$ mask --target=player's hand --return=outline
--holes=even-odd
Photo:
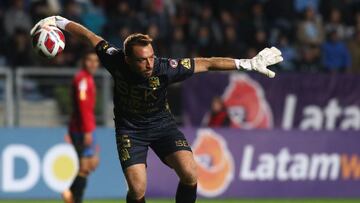
[[[93,138],[92,133],[88,132],[89,133],[85,133],[84,136],[84,145],[87,146],[91,146],[93,142]]]
[[[272,48],[266,48],[259,52],[256,56],[251,59],[241,59],[236,62],[237,68],[239,69],[238,65],[245,69],[251,71],[256,71],[265,75],[271,78],[275,77],[275,72],[272,71],[268,69],[268,66],[270,66],[278,63],[282,61],[283,61],[283,59],[282,54],[280,50],[274,47],[270,47]]]
[[[55,26],[61,29],[64,29],[66,24],[70,21],[63,17],[59,16],[52,16],[45,18],[41,20],[31,29],[30,34],[33,35],[36,30],[42,27],[49,26]]]

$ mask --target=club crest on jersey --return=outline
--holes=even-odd
[[[169,60],[169,64],[172,68],[176,68],[178,65],[178,64],[177,60],[173,59],[171,59]]]
[[[102,47],[103,50],[106,50],[109,46],[108,42],[107,44],[106,42]]]
[[[148,81],[149,81],[149,87],[150,87],[154,90],[158,88],[159,86],[160,88],[160,81],[158,77],[150,77]]]
[[[189,58],[184,58],[186,59],[183,59],[180,61],[181,65],[188,69],[192,68],[191,67],[191,63]]]

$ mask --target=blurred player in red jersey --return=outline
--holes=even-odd
[[[94,52],[87,52],[82,59],[82,68],[75,76],[72,83],[72,92],[73,110],[69,127],[69,134],[73,145],[78,155],[80,162],[79,171],[70,188],[63,193],[63,198],[66,203],[78,203],[82,202],[83,193],[86,187],[87,177],[97,167],[99,160],[97,152],[97,146],[95,137],[93,133],[96,127],[95,116],[94,111],[96,99],[96,88],[93,76],[99,67],[99,60],[97,54]]]

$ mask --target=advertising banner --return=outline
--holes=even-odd
[[[211,113],[211,105],[213,98],[217,96],[221,98],[227,110],[230,120],[230,127],[246,129],[270,129],[274,128],[308,130],[360,130],[360,86],[359,80],[360,76],[356,75],[338,74],[316,74],[286,73],[278,74],[276,78],[270,79],[258,74],[253,74],[235,73],[231,74],[219,73],[211,73],[194,76],[183,83],[183,109],[185,109],[186,120],[187,124],[194,126],[207,126],[209,116]]]
[[[203,197],[212,198],[235,198],[302,197],[360,197],[360,150],[359,146],[360,138],[357,132],[313,131],[242,131],[234,129],[197,129],[189,128],[182,130],[191,141],[198,169],[198,194]],[[148,168],[149,178],[148,195],[167,197],[175,194],[178,178],[152,154]]]
[[[65,128],[0,128],[0,198],[13,198],[17,199],[28,198],[60,198],[60,192],[69,187],[78,169],[78,161],[75,151],[71,145],[65,142],[64,136],[67,132]],[[113,198],[125,196],[127,188],[118,159],[113,129],[100,129],[95,132],[100,148],[100,163],[98,168],[90,177],[88,181],[88,187],[85,193],[86,198]]]
[[[197,165],[198,173],[198,193],[201,198],[231,198],[272,197],[276,198],[291,197],[360,197],[359,189],[360,185],[360,137],[356,131],[346,131],[254,130],[195,128],[182,128],[182,132],[186,135],[192,148]],[[60,198],[60,192],[69,186],[78,168],[75,152],[71,146],[64,141],[65,129],[59,128],[30,129],[25,128],[17,129],[0,129],[0,199],[33,199],[44,198],[49,199]],[[86,193],[86,198],[125,198],[127,188],[118,159],[113,129],[98,129],[96,133],[98,142],[100,146],[100,164],[95,173],[90,176]],[[147,196],[154,197],[174,198],[178,181],[175,172],[162,163],[150,149],[147,164],[148,179]]]

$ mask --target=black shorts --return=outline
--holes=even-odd
[[[167,129],[137,133],[138,132],[116,135],[117,148],[119,157],[121,164],[123,170],[132,165],[142,163],[146,164],[148,148],[149,147],[152,149],[161,160],[161,161],[165,163],[165,157],[177,151],[183,150],[192,151],[185,137],[182,132],[177,129],[172,127]]]
[[[93,133],[93,141],[91,145],[89,146],[85,146],[84,143],[84,133],[70,133],[71,142],[75,149],[79,158],[84,157],[91,157],[97,154],[99,150],[98,150],[99,148],[97,144],[96,135],[97,134]]]

